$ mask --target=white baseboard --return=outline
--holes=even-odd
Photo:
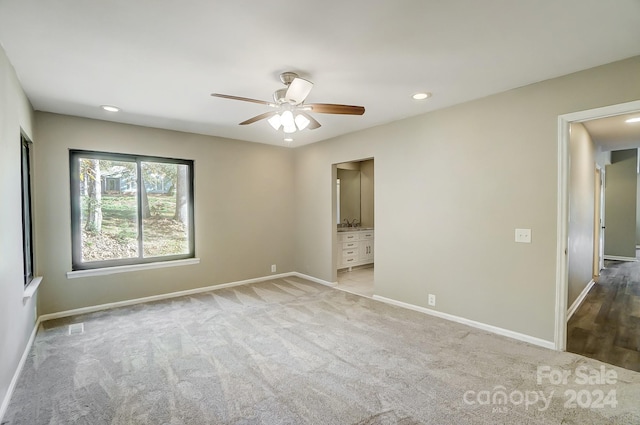
[[[582,303],[595,283],[596,282],[592,279],[585,287],[578,297],[576,299],[569,308],[567,312],[567,323],[569,320]]]
[[[25,363],[35,339],[38,330],[41,322],[40,318],[38,318],[35,324],[29,339],[26,345],[21,358],[16,369],[6,393],[1,405],[0,406],[0,423],[4,423],[3,420],[9,405],[12,396]]]
[[[608,255],[604,255],[604,259],[606,260],[625,261],[634,262],[638,261],[638,259],[634,257],[614,256]]]
[[[277,274],[233,282],[191,289],[146,297],[127,300],[63,311],[55,313],[41,315],[39,319],[43,322],[49,320],[89,313],[115,308],[168,299],[226,288],[275,279],[291,276],[298,276],[314,280],[294,272]],[[320,283],[325,282],[315,279]]]
[[[301,278],[308,280],[324,285],[332,287],[336,286],[339,282],[331,282],[320,279],[307,275],[297,272],[293,272],[292,275]]]
[[[500,335],[549,349],[555,350],[556,346],[554,342],[545,340],[535,337],[475,321],[457,316],[422,307],[388,298],[377,295],[373,295],[373,299],[390,304],[409,309],[437,317],[466,325]]]

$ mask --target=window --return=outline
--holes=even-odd
[[[23,135],[21,135],[21,174],[22,196],[23,253],[24,286],[28,285],[33,280],[34,272],[33,241],[32,211],[31,204],[31,142]]]
[[[194,258],[193,181],[193,161],[154,157],[71,150],[70,155],[71,208],[72,232],[72,270],[80,270],[190,258]]]

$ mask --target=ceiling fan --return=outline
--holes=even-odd
[[[274,102],[264,101],[250,98],[214,93],[211,96],[234,100],[238,100],[266,105],[274,109],[243,121],[238,125],[248,125],[266,118],[273,128],[277,130],[281,128],[285,134],[285,141],[291,141],[291,133],[308,128],[312,130],[322,126],[309,112],[330,114],[361,115],[365,113],[365,108],[361,106],[319,103],[303,103],[313,87],[313,83],[300,77],[295,72],[284,72],[280,75],[280,79],[286,87],[275,91],[273,95]]]

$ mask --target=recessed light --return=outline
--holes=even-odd
[[[110,105],[101,105],[101,108],[106,111],[111,112],[116,112],[120,111],[120,108]]]
[[[634,117],[636,118],[631,118],[626,120],[625,122],[628,123],[633,123],[640,122],[640,117]]]
[[[288,136],[284,138],[284,141],[287,142],[292,142],[293,140],[293,138],[292,137],[288,137]]]
[[[427,92],[421,92],[413,95],[412,98],[416,100],[423,100],[428,98],[431,97],[431,93]]]

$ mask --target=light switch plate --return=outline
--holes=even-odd
[[[515,229],[515,241],[521,243],[531,243],[531,229]]]

